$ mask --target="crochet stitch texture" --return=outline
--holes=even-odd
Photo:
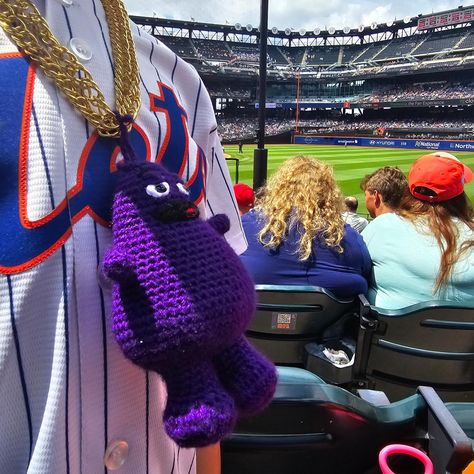
[[[113,208],[113,245],[104,257],[103,271],[113,282],[113,330],[117,341],[126,356],[145,369],[159,372],[167,384],[168,398],[164,416],[164,425],[169,436],[182,446],[202,446],[215,443],[231,431],[239,414],[248,415],[264,408],[272,398],[276,382],[275,368],[244,339],[243,334],[255,310],[254,285],[238,257],[222,236],[229,228],[229,219],[221,213],[205,221],[198,218],[198,209],[189,198],[181,180],[158,164],[146,162],[123,162],[118,165],[118,179]]]

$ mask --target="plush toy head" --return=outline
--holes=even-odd
[[[170,172],[154,163],[144,162],[122,162],[118,165],[120,172],[120,179],[119,188],[134,202],[139,206],[143,217],[151,217],[160,222],[169,222],[193,219],[199,216],[198,208],[189,198],[189,193],[182,181],[176,174]]]

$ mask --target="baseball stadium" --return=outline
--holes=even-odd
[[[414,149],[405,150],[356,147],[348,146],[334,146],[282,144],[270,144],[268,147],[269,153],[268,172],[269,176],[289,157],[295,155],[302,155],[311,156],[329,162],[333,167],[340,187],[344,194],[357,197],[360,203],[359,212],[366,214],[364,202],[364,194],[360,187],[360,183],[363,177],[375,169],[396,164],[403,172],[407,173],[412,163],[420,156],[420,152]],[[243,146],[243,152],[239,153],[237,145],[225,145],[225,151],[230,157],[238,159],[238,175],[236,176],[237,162],[232,160],[228,161],[232,176],[242,182],[251,185],[253,177],[253,152],[256,145]],[[455,155],[469,166],[474,166],[474,153],[464,152],[459,152]],[[466,193],[472,201],[474,197],[474,190],[466,188]]]
[[[211,96],[228,167],[234,183],[244,183],[260,191],[270,177],[295,156],[311,157],[330,165],[343,195],[355,197],[360,205],[356,212],[372,221],[362,233],[364,239],[379,218],[366,204],[367,189],[360,185],[365,176],[382,167],[397,167],[406,175],[421,155],[447,156],[474,168],[474,29],[474,6],[356,27],[298,30],[236,24],[212,24],[138,17],[132,19],[196,68]],[[472,472],[474,424],[474,301],[438,301],[435,295],[420,296],[418,304],[391,310],[382,309],[361,295],[344,303],[325,289],[272,280],[256,269],[257,313],[247,332],[248,339],[278,366],[279,380],[273,402],[261,415],[240,421],[232,434],[222,442],[223,474],[291,473],[376,473],[376,456],[384,445],[402,444],[392,452],[418,456],[414,464],[399,454],[392,457],[394,471],[380,465],[383,472],[420,472],[424,472],[447,473]],[[346,362],[338,365],[326,352],[329,339],[337,353],[345,350]],[[388,271],[394,274],[394,286],[405,278],[402,270],[397,277],[397,256]],[[468,199],[474,200],[473,185],[462,188]],[[242,218],[247,237],[251,228],[246,214]],[[369,246],[376,276],[377,264]],[[419,255],[425,252],[422,246],[413,252]],[[301,198],[295,189],[295,202]],[[391,234],[390,228],[378,232]],[[413,242],[405,241],[407,250]]]
[[[268,175],[288,157],[298,154],[313,156],[333,164],[342,192],[362,198],[358,182],[365,174],[381,166],[394,165],[406,172],[413,161],[426,151],[439,150],[455,151],[468,166],[473,164],[470,150],[474,150],[474,122],[472,118],[474,91],[471,74],[474,61],[474,36],[470,28],[470,8],[466,7],[436,15],[409,17],[384,24],[361,25],[356,28],[330,29],[326,31],[316,28],[313,32],[273,29],[268,31],[265,140],[268,145]],[[134,21],[162,41],[182,58],[196,67],[209,91],[216,110],[220,136],[227,155],[233,159],[228,163],[234,179],[250,184],[253,180],[253,150],[258,139],[259,62],[258,29],[251,25],[218,25],[132,16]],[[442,25],[447,15],[461,15],[458,24]],[[237,142],[244,142],[243,153],[238,154]],[[362,199],[360,211],[366,213]],[[472,188],[465,191],[472,197]],[[237,162],[240,171],[235,175]]]
[[[0,0],[0,211],[2,218],[0,245],[0,474],[431,474],[474,474],[474,5],[458,5],[451,0],[335,2],[267,0],[222,3],[164,0],[147,0]]]

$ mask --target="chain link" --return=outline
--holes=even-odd
[[[50,78],[88,122],[95,127],[100,135],[108,137],[116,137],[120,135],[119,124],[114,113],[105,100],[104,96],[88,70],[79,62],[75,55],[60,43],[52,33],[46,21],[30,0],[0,0],[0,25],[21,50]],[[107,19],[114,63],[115,77],[115,108],[122,115],[128,114],[135,118],[141,105],[138,66],[134,44],[127,13],[121,0],[101,0]]]

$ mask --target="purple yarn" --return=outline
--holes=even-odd
[[[139,161],[132,146],[130,142],[129,134],[127,129],[127,125],[133,123],[134,119],[130,114],[121,115],[118,111],[114,112],[114,113],[119,123],[120,136],[119,140],[119,144],[123,157],[126,162],[135,161]]]
[[[106,276],[113,281],[113,329],[116,339],[126,356],[141,367],[160,373],[167,384],[168,400],[164,415],[164,424],[168,434],[181,446],[203,446],[217,442],[232,430],[238,414],[250,414],[261,409],[272,399],[277,377],[273,365],[248,344],[243,334],[255,310],[254,285],[238,257],[222,236],[229,228],[229,221],[226,215],[217,215],[205,221],[198,218],[198,209],[189,198],[181,180],[158,164],[132,160],[118,164],[118,181],[113,207],[113,245],[104,257],[103,268]]]

